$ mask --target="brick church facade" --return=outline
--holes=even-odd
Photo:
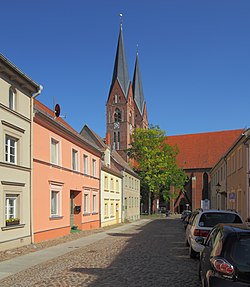
[[[116,150],[125,161],[129,161],[126,151],[129,147],[132,133],[135,128],[148,128],[148,121],[146,105],[143,90],[139,62],[138,51],[136,54],[136,58],[133,78],[132,82],[130,81],[124,45],[123,28],[121,23],[111,84],[106,105],[106,142],[114,150]],[[187,173],[188,181],[184,187],[184,191],[173,191],[177,195],[168,207],[174,212],[180,212],[187,207],[193,210],[201,207],[202,201],[210,198],[210,171],[218,160],[234,142],[242,132],[242,129],[225,131],[185,135],[169,136],[166,139],[167,143],[173,146],[177,145],[179,150],[177,161],[178,166]],[[156,212],[161,203],[154,201],[152,210]]]
[[[144,128],[148,128],[148,122],[146,106],[142,85],[139,63],[138,52],[136,53],[136,57],[133,80],[132,83],[129,78],[123,35],[122,24],[120,24],[120,30],[112,79],[108,99],[106,105],[106,138],[111,147],[119,153],[125,161],[129,161],[126,152],[131,141],[131,136],[134,129],[139,127]]]

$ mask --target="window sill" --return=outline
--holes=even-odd
[[[86,213],[83,214],[83,216],[90,216],[91,214],[86,212]]]
[[[97,212],[92,212],[92,215],[97,215],[99,213]]]
[[[50,218],[48,219],[53,220],[58,220],[63,218],[63,216],[56,215],[54,216],[50,216]]]
[[[24,224],[19,224],[17,225],[7,226],[1,227],[1,230],[4,231],[14,229],[22,228],[26,225]]]

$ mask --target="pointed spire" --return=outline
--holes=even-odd
[[[111,90],[116,80],[118,80],[119,83],[124,93],[125,97],[127,97],[130,80],[129,79],[128,70],[125,51],[122,27],[122,14],[120,14],[120,30],[117,48],[115,61],[113,75],[111,86]]]
[[[142,116],[143,113],[145,103],[143,90],[141,77],[139,65],[138,49],[138,45],[137,44],[136,59],[134,73],[133,82],[132,86],[133,90],[134,100]]]

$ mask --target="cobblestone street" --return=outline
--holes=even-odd
[[[198,280],[197,269],[198,260],[189,259],[188,254],[188,250],[185,246],[184,241],[184,228],[179,218],[163,218],[148,221],[145,225],[137,224],[123,233],[114,233],[112,229],[108,232],[109,236],[85,247],[79,248],[76,246],[67,254],[28,269],[12,276],[6,278],[0,281],[0,287],[14,286],[17,287],[38,286],[42,286],[46,287],[51,286],[66,287],[75,286],[143,286],[141,287],[154,286],[197,287],[201,285]]]

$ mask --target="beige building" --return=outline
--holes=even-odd
[[[227,209],[233,209],[240,213],[240,214],[244,220],[250,217],[250,155],[249,151],[250,137],[250,128],[244,132],[242,134],[215,166],[212,170],[211,173],[212,186],[211,187],[212,192],[211,195],[212,207],[216,208]]]
[[[31,243],[32,238],[31,203],[32,175],[32,126],[33,104],[33,98],[41,92],[41,87],[21,71],[0,53],[0,116],[1,120],[0,125],[0,186],[0,204],[1,208],[0,217],[0,250],[4,250]]]
[[[122,205],[122,175],[119,169],[115,167],[113,156],[109,146],[105,144],[102,138],[100,137],[92,130],[86,125],[85,125],[81,131],[81,135],[95,145],[101,150],[102,154],[100,177],[100,212],[101,227],[121,223]]]
[[[127,221],[134,221],[140,219],[140,179],[137,173],[135,173],[129,164],[114,150],[112,153],[115,163],[116,168],[120,170],[122,174],[122,210],[122,222]]]
[[[109,138],[106,139],[106,143],[94,132],[85,125],[82,130],[81,133],[84,137],[99,147],[103,154],[101,170],[101,225],[103,226],[121,222],[138,220],[140,217],[140,178],[133,170],[125,160],[120,156],[116,150],[111,150],[111,146],[109,144]]]

